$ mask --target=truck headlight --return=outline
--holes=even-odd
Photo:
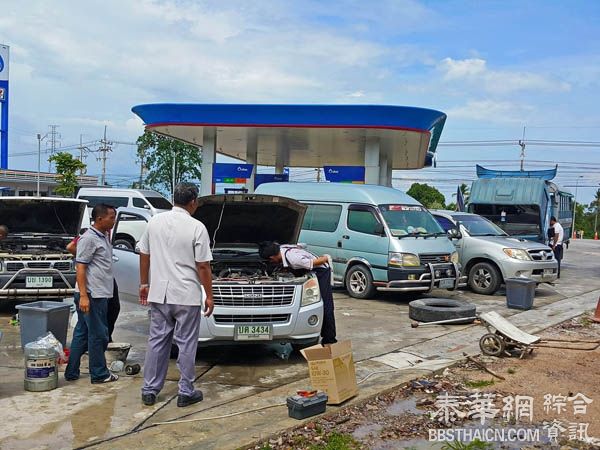
[[[451,255],[450,260],[452,263],[457,264],[459,263],[459,257],[458,252],[453,252]]]
[[[420,266],[420,261],[418,255],[409,253],[390,252],[388,259],[388,265],[395,267],[411,267]]]
[[[318,282],[316,278],[310,278],[303,286],[301,305],[302,307],[310,305],[319,302],[321,299],[319,287]]]
[[[523,260],[528,261],[532,260],[532,259],[528,252],[522,249],[504,248],[503,250],[506,255],[512,258],[519,260]]]

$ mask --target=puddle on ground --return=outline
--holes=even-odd
[[[394,416],[398,416],[402,415],[406,413],[419,414],[423,414],[425,410],[421,410],[416,407],[416,399],[412,398],[408,398],[410,399],[398,400],[396,401],[389,406],[386,411],[387,415]]]

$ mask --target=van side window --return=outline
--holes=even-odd
[[[148,206],[148,205],[145,200],[140,198],[134,197],[133,200],[133,206],[136,207],[143,208],[147,208]]]
[[[371,211],[364,209],[350,209],[349,207],[348,214],[347,223],[348,229],[359,232],[369,234],[376,234],[375,231],[376,225],[380,223],[375,216]]]
[[[110,205],[116,208],[128,206],[128,197],[106,196],[81,196],[80,199],[88,201],[88,207],[91,208],[95,207],[97,205],[102,203]]]
[[[327,232],[332,232],[336,230],[338,225],[342,209],[341,205],[307,204],[308,208],[302,225],[302,229],[305,230]]]
[[[451,229],[456,228],[456,227],[453,222],[446,218],[441,216],[434,215],[435,220],[439,223],[439,224],[446,232]]]

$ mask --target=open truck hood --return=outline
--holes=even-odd
[[[22,234],[34,234],[41,233],[45,234],[64,235],[72,238],[79,234],[80,225],[88,202],[80,200],[63,198],[17,197],[0,197],[0,224],[8,226],[9,235]]]
[[[194,216],[206,226],[212,243],[214,238],[215,244],[239,244],[258,243],[262,241],[276,241],[282,244],[297,243],[304,215],[307,207],[295,200],[284,197],[268,195],[242,194],[226,194],[201,197],[198,200],[198,208]]]

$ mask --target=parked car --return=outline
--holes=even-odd
[[[105,203],[117,208],[126,207],[132,210],[143,211],[148,211],[153,215],[172,208],[172,204],[158,192],[151,190],[106,188],[98,187],[91,188],[81,188],[77,194],[77,198],[88,201],[87,213],[81,226],[86,228],[90,226],[91,216],[91,212],[94,206],[101,203]],[[137,241],[143,232],[144,228],[140,228],[139,223],[134,220],[129,223],[122,223],[118,235],[115,236],[113,245],[116,247],[126,248],[133,250]]]
[[[211,264],[213,275],[213,293],[215,308],[211,317],[201,320],[199,341],[203,344],[265,341],[291,343],[297,348],[318,343],[322,323],[323,307],[316,277],[312,274],[297,276],[286,270],[274,266],[258,255],[258,244],[263,241],[274,240],[282,244],[296,244],[306,207],[293,200],[276,196],[237,194],[201,197],[195,217],[203,222],[209,233],[214,258]],[[139,292],[139,256],[135,250],[114,247],[114,270],[121,298],[137,301]],[[114,235],[118,237],[121,226],[134,222],[145,227],[153,213],[121,207],[118,212]]]
[[[468,284],[475,293],[490,295],[497,291],[506,278],[521,277],[533,279],[538,283],[553,282],[557,277],[558,263],[554,257],[553,251],[548,246],[532,241],[511,237],[496,225],[487,219],[478,215],[470,213],[434,210],[432,214],[443,228],[449,233],[459,254],[460,261],[468,277]]]
[[[359,185],[332,183],[269,183],[258,186],[256,193],[278,195],[296,199],[308,207],[299,240],[308,246],[309,250],[319,254],[331,254],[334,266],[334,278],[338,285],[344,285],[351,296],[362,299],[373,297],[377,291],[409,292],[414,291],[427,292],[437,288],[453,290],[465,282],[467,278],[461,279],[458,254],[442,228],[422,205],[404,192],[392,188],[373,185]]]
[[[72,255],[66,249],[66,245],[78,234],[87,203],[81,200],[45,197],[0,197],[0,225],[8,226],[9,234],[5,239],[0,240],[0,301],[12,300],[17,301],[56,300],[72,296],[74,292],[76,274]]]

